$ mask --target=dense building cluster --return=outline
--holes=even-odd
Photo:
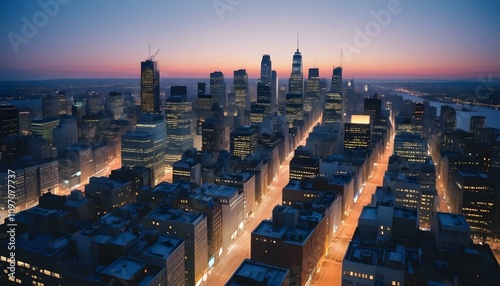
[[[251,87],[246,69],[235,70],[229,88],[221,70],[210,73],[209,85],[199,81],[196,94],[190,94],[186,85],[171,85],[167,94],[161,91],[158,64],[152,56],[141,63],[140,93],[110,91],[107,96],[90,91],[77,95],[59,91],[40,96],[40,106],[0,105],[0,209],[2,233],[7,233],[9,211],[7,185],[16,185],[16,277],[0,273],[0,284],[49,285],[202,285],[243,232],[251,233],[248,259],[233,262],[235,271],[225,285],[311,285],[341,226],[350,215],[386,149],[393,144],[394,148],[381,184],[363,209],[341,265],[341,280],[334,285],[487,285],[500,280],[499,266],[488,244],[496,242],[500,233],[500,130],[486,127],[486,117],[471,116],[469,131],[457,129],[457,112],[452,106],[442,105],[439,117],[429,102],[415,103],[395,94],[378,94],[368,85],[357,89],[353,80],[342,81],[343,66],[333,67],[330,85],[320,77],[320,68],[309,68],[306,81],[303,76],[302,56],[298,45],[292,59],[292,70],[287,84],[280,85],[269,54],[263,55],[259,79]],[[289,168],[279,204],[253,229],[244,229],[271,191],[282,167]],[[10,265],[9,236],[0,238],[0,266],[4,269]]]

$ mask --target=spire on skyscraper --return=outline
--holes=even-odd
[[[299,33],[297,33],[297,52],[299,52]]]

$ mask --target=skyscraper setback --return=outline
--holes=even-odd
[[[148,60],[141,62],[141,111],[147,113],[160,113],[161,111],[160,91],[159,86],[159,72],[157,62],[152,60],[152,56]]]

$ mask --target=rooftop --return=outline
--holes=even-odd
[[[469,227],[463,215],[456,214],[450,213],[437,212],[438,221],[439,221],[441,225],[450,227],[469,228]]]
[[[217,185],[209,183],[205,183],[199,188],[200,190],[204,195],[216,198],[227,198],[229,199],[238,194],[238,189],[234,187],[222,185]]]
[[[121,257],[112,263],[107,267],[101,271],[101,273],[124,280],[129,281],[133,278],[145,268],[147,263],[146,262],[130,258]]]
[[[249,259],[245,259],[240,265],[233,275],[226,284],[226,286],[253,285],[278,286],[283,285],[286,279],[289,274],[289,269],[281,268],[261,263],[256,262]]]
[[[166,207],[158,207],[150,212],[146,217],[150,219],[161,221],[175,221],[182,222],[191,223],[195,224],[198,219],[203,216],[203,214],[186,211],[179,209],[170,208]]]
[[[173,251],[179,247],[183,242],[183,240],[179,238],[167,235],[159,235],[157,240],[151,244],[142,249],[142,255],[149,256],[163,259],[167,259]]]
[[[310,228],[302,227],[298,226],[294,228],[282,225],[278,228],[274,229],[273,226],[273,222],[270,220],[263,220],[254,230],[251,234],[256,234],[268,237],[279,239],[285,241],[283,242],[298,244],[302,245],[307,239],[314,229],[314,227]]]

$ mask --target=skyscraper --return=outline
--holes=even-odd
[[[335,130],[339,131],[343,129],[341,125],[343,122],[344,107],[344,103],[342,91],[342,67],[337,67],[333,69],[331,89],[326,95],[325,100],[325,108],[323,118],[323,124],[329,126]]]
[[[306,83],[306,92],[304,102],[304,112],[310,112],[317,108],[319,104],[320,88],[319,68],[310,68],[309,70],[308,79]]]
[[[78,129],[76,120],[73,116],[67,115],[62,115],[57,126],[53,129],[52,133],[53,139],[53,145],[57,150],[58,154],[62,154],[67,146],[78,143]]]
[[[298,39],[297,40],[297,49],[293,56],[292,69],[291,75],[289,80],[289,84],[288,93],[297,94],[303,94],[303,81],[302,60],[302,56],[299,50],[299,46]]]
[[[249,155],[255,152],[257,146],[258,132],[256,126],[241,126],[235,129],[230,135],[231,140],[230,141],[230,148],[231,154],[235,155],[241,159],[245,159]]]
[[[475,139],[478,140],[479,140],[480,136],[480,133],[481,129],[485,128],[486,121],[486,117],[482,116],[471,116],[470,121],[470,133],[472,133],[473,134]]]
[[[165,103],[165,111],[167,134],[167,144],[166,161],[168,164],[172,164],[181,158],[183,152],[187,149],[193,147],[192,120],[193,118],[192,103],[187,100],[187,95],[186,86],[182,86],[182,90],[177,86],[171,86],[171,94],[167,99]]]
[[[224,137],[223,115],[223,111],[219,104],[215,102],[212,108],[212,116],[206,119],[202,124],[202,150],[204,151],[217,152],[223,150],[223,146],[226,139]]]
[[[234,84],[235,104],[237,109],[241,109],[244,110],[249,108],[249,103],[248,80],[248,75],[245,69],[241,69],[234,71],[234,79],[233,77]]]
[[[224,75],[223,73],[219,71],[214,71],[216,72],[210,73],[210,93],[213,97],[215,101],[215,102],[219,103],[220,106],[225,107],[227,103],[226,85],[224,79]]]
[[[158,184],[165,174],[165,158],[166,136],[166,125],[165,120],[162,115],[148,114],[144,114],[139,117],[137,122],[136,131],[144,132],[152,136],[153,144],[153,171],[152,173],[155,185]],[[150,166],[138,165],[144,167],[148,167]],[[122,149],[123,147],[123,141],[122,143]],[[122,152],[123,155],[123,149]]]
[[[43,96],[42,101],[42,106],[43,118],[53,118],[59,116],[60,106],[60,97],[58,93],[54,93],[52,94]]]
[[[270,55],[266,54],[262,56],[261,65],[260,81],[262,82],[271,83],[272,79],[272,63],[270,57]]]
[[[106,108],[112,113],[115,120],[116,120],[120,119],[124,112],[124,95],[120,92],[109,92],[109,93],[106,104]]]
[[[293,56],[292,66],[292,70],[291,75],[289,81],[288,92],[286,96],[286,118],[291,126],[295,120],[299,121],[304,119],[303,86],[302,59],[302,56],[299,50],[299,43],[297,37],[297,49]]]
[[[19,112],[15,105],[4,105],[0,107],[0,138],[4,138],[10,135],[15,135],[19,134]]]
[[[381,109],[382,102],[381,104],[381,99],[379,99],[377,93],[374,93],[372,98],[364,98],[364,114],[372,116],[371,117],[372,122],[377,120],[380,119],[381,112],[382,108]],[[422,109],[422,116],[423,114],[423,106],[421,103]],[[421,114],[418,111],[417,114]]]
[[[160,77],[157,62],[152,60],[152,57],[151,57],[145,61],[141,62],[141,111],[147,113],[160,113],[161,111],[160,93],[159,82]]]
[[[271,91],[272,101],[271,106],[271,110],[273,113],[278,110],[278,106],[277,106],[279,101],[278,98],[278,87],[279,87],[277,71],[273,70],[272,73]]]

